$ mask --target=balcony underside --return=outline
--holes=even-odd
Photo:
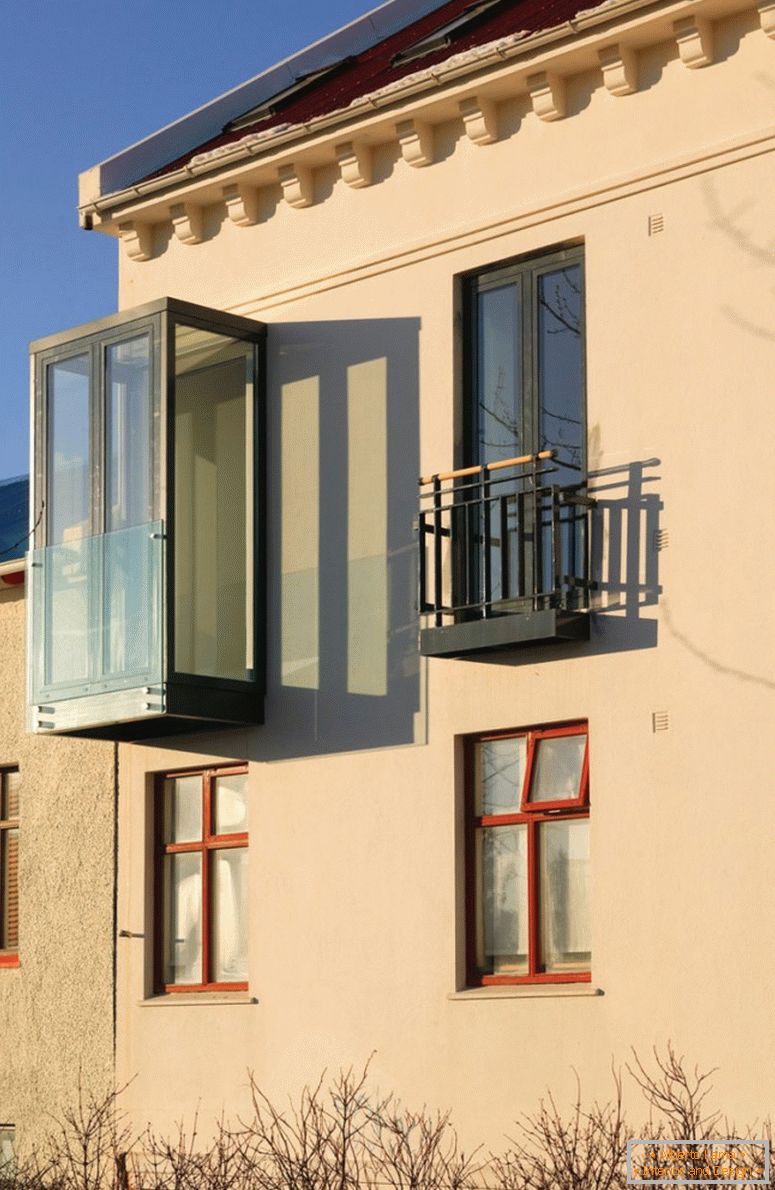
[[[426,656],[456,658],[469,658],[515,647],[588,640],[590,634],[589,613],[585,611],[573,612],[555,609],[501,615],[422,629],[421,634],[421,653]]]
[[[264,718],[264,700],[259,693],[220,689],[192,684],[169,683],[163,686],[128,689],[57,701],[32,707],[30,729],[37,732],[127,742],[190,733],[263,724]]]

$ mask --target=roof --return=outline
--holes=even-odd
[[[268,96],[230,120],[218,134],[199,143],[136,182],[162,177],[188,164],[193,157],[221,148],[255,132],[263,132],[281,125],[296,125],[347,107],[357,99],[396,82],[419,70],[425,70],[453,56],[514,34],[532,34],[560,26],[590,6],[590,0],[449,0],[435,5],[432,10],[362,50],[285,80],[280,90]],[[415,12],[426,5],[415,4]]]
[[[0,565],[16,559],[22,559],[26,553],[28,538],[29,496],[29,481],[27,475],[0,480]]]

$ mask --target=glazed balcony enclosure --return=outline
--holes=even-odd
[[[123,739],[149,738],[207,727],[262,723],[264,685],[263,610],[263,324],[171,299],[165,299],[32,343],[34,462],[31,519],[28,673],[30,730]]]
[[[427,656],[450,657],[474,656],[521,646],[589,639],[591,514],[594,504],[581,479],[568,483],[572,463],[557,464],[555,450],[540,452],[420,478],[420,609],[428,625],[421,630],[421,652]]]

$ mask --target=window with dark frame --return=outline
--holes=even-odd
[[[17,966],[19,945],[19,836],[20,774],[17,768],[0,768],[0,967]]]
[[[156,990],[169,993],[203,991],[240,991],[248,989],[247,869],[248,853],[247,767],[242,765],[166,774],[158,779],[156,793]]]
[[[591,949],[589,833],[589,767],[587,723],[575,723],[486,734],[466,739],[467,964],[469,985],[589,982]]]
[[[12,1177],[16,1170],[15,1155],[15,1130],[14,1125],[6,1123],[0,1123],[0,1176]]]

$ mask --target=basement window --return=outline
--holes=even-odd
[[[128,740],[203,727],[262,722],[263,656],[258,620],[263,578],[262,498],[263,400],[260,385],[265,328],[259,323],[168,299],[34,343],[35,472],[31,505],[35,536],[30,569],[30,729]]]

